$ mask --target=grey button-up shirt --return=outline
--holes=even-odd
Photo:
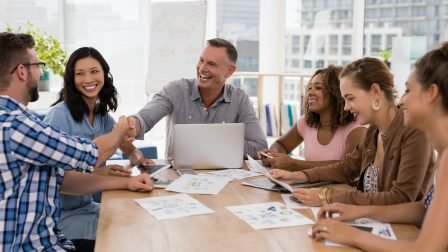
[[[257,151],[267,148],[267,142],[258,119],[255,114],[252,103],[245,92],[230,85],[225,85],[224,91],[221,97],[216,100],[212,105],[209,110],[205,110],[195,79],[181,79],[170,83],[164,87],[161,91],[134,116],[140,121],[141,129],[138,139],[143,139],[143,135],[153,127],[163,117],[168,116],[167,121],[167,126],[166,153],[167,157],[173,155],[173,134],[174,124],[223,123],[245,123],[245,140],[244,155],[248,154],[254,157]]]

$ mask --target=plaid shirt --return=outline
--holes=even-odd
[[[26,107],[9,97],[0,95],[0,227],[2,231],[0,238],[0,251],[28,251],[33,250],[58,251],[72,248],[69,243],[55,226],[61,212],[59,190],[63,180],[64,170],[76,170],[82,172],[86,171],[91,172],[97,160],[98,152],[96,145],[88,140],[70,136],[52,128],[35,117]]]

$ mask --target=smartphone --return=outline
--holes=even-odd
[[[167,188],[172,181],[173,183],[173,180],[163,180],[155,178],[153,178],[154,189],[155,188]]]
[[[194,170],[190,169],[178,169],[177,172],[181,177],[184,173],[185,174],[197,175],[197,174]]]
[[[371,233],[373,230],[373,228],[372,227],[362,226],[355,225],[351,225],[351,226],[361,230],[364,231],[366,231]]]
[[[290,198],[290,200],[294,201],[294,202],[302,204],[304,202],[302,202],[295,197],[291,195]]]

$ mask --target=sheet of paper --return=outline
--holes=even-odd
[[[383,238],[394,240],[396,240],[396,236],[390,224],[388,223],[379,222],[371,219],[366,218],[362,218],[349,222],[344,222],[349,225],[354,225],[364,227],[368,227],[372,228],[372,234],[379,236]],[[324,244],[327,246],[345,246],[343,245],[326,240]]]
[[[271,202],[267,203],[263,203],[246,205],[232,206],[226,208],[233,213],[239,218],[244,221],[256,230],[261,229],[265,229],[285,227],[304,225],[313,224],[313,221],[291,209],[287,209],[285,205],[278,202]]]
[[[218,194],[219,192],[229,181],[227,178],[221,178],[213,176],[204,176],[198,175],[184,174],[179,178],[171,183],[166,189],[167,191],[171,191],[184,193],[201,194]]]
[[[255,173],[260,173],[256,171],[256,166],[254,169],[251,165],[249,161],[250,160],[245,160],[245,162],[249,170]],[[272,169],[268,166],[265,166],[263,165],[261,160],[255,160],[255,162],[256,162],[261,166],[267,170],[268,170]]]
[[[262,174],[270,179],[276,183],[282,186],[286,189],[291,192],[293,192],[294,189],[288,184],[284,182],[273,178],[269,172],[269,171],[265,169],[262,165],[258,164],[258,162],[248,155],[247,155],[249,163],[250,163],[251,169],[255,169],[250,171],[253,171],[258,172]]]
[[[185,194],[175,194],[177,195],[166,196],[135,199],[136,202],[158,220],[161,220],[177,218],[195,215],[198,215],[214,213],[214,211],[208,208],[198,201],[190,196]]]
[[[260,176],[261,174],[241,169],[224,169],[226,170],[213,171],[211,172],[201,173],[198,175],[205,176],[214,176],[227,179],[230,181],[235,181],[251,177]]]

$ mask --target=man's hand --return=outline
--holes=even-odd
[[[129,155],[129,160],[131,165],[134,166],[147,166],[155,163],[154,161],[150,159],[146,159],[143,154],[139,149],[135,148],[131,155]]]
[[[138,119],[132,116],[129,116],[127,117],[128,123],[133,130],[133,136],[135,137],[139,135],[141,128],[140,123]]]
[[[117,132],[121,137],[123,141],[130,142],[134,141],[136,136],[135,129],[135,124],[133,121],[129,121],[126,116],[120,116],[119,120],[118,121],[115,125],[113,131]]]
[[[129,191],[146,192],[151,191],[153,188],[153,183],[149,175],[145,173],[138,176],[129,178],[128,184],[127,186]]]

